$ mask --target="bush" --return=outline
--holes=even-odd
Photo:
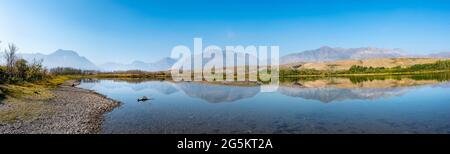
[[[20,79],[25,80],[26,80],[27,73],[29,68],[28,69],[27,62],[27,61],[23,59],[20,59],[16,61],[14,65],[15,69],[15,76]]]
[[[39,61],[34,60],[33,63],[30,64],[28,69],[26,73],[27,75],[26,77],[28,81],[37,81],[45,79],[46,75],[48,74],[46,69],[44,68],[42,64],[43,60],[39,60]]]

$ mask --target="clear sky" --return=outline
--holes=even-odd
[[[322,0],[301,1],[265,0],[256,1],[232,0],[223,1],[199,0],[167,0],[155,1],[133,0],[0,0],[0,40],[17,44],[22,52],[28,53],[33,52],[50,53],[58,49],[71,49],[99,64],[110,61],[126,63],[136,60],[151,62],[170,55],[171,49],[177,45],[185,45],[192,46],[194,37],[202,37],[205,45],[279,45],[281,55],[305,50],[318,48],[325,45],[333,47],[363,47],[400,48],[413,53],[422,54],[445,51],[450,51],[450,1],[446,0],[439,1],[431,0],[374,0],[369,2],[360,0],[351,1],[347,0],[326,1]]]

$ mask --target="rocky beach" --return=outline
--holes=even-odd
[[[50,107],[52,112],[49,114],[44,114],[32,120],[19,120],[7,123],[0,123],[0,134],[94,134],[100,132],[104,114],[112,110],[121,104],[117,101],[113,100],[95,92],[75,87],[78,82],[73,80],[69,80],[62,84],[57,88],[51,91],[55,97],[43,103]],[[0,109],[8,106],[5,105],[1,105]]]

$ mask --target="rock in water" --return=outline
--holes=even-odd
[[[142,101],[143,102],[147,101],[148,99],[149,101],[149,98],[145,96],[141,97],[143,98],[138,99],[138,102]]]

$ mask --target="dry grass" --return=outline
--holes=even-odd
[[[54,98],[53,94],[50,90],[54,88],[58,85],[71,78],[67,76],[58,76],[48,80],[35,83],[8,84],[0,85],[0,93],[3,97],[0,101],[2,105],[0,107],[0,123],[6,123],[13,122],[19,120],[26,121],[35,119],[44,114],[52,114],[53,109],[50,105],[46,104],[47,100]]]
[[[33,120],[39,117],[44,114],[51,114],[53,110],[52,109],[49,105],[47,105],[42,101],[26,101],[22,99],[12,98],[7,98],[4,102],[4,106],[0,108],[0,123],[6,123],[13,122],[19,120],[24,121]]]

